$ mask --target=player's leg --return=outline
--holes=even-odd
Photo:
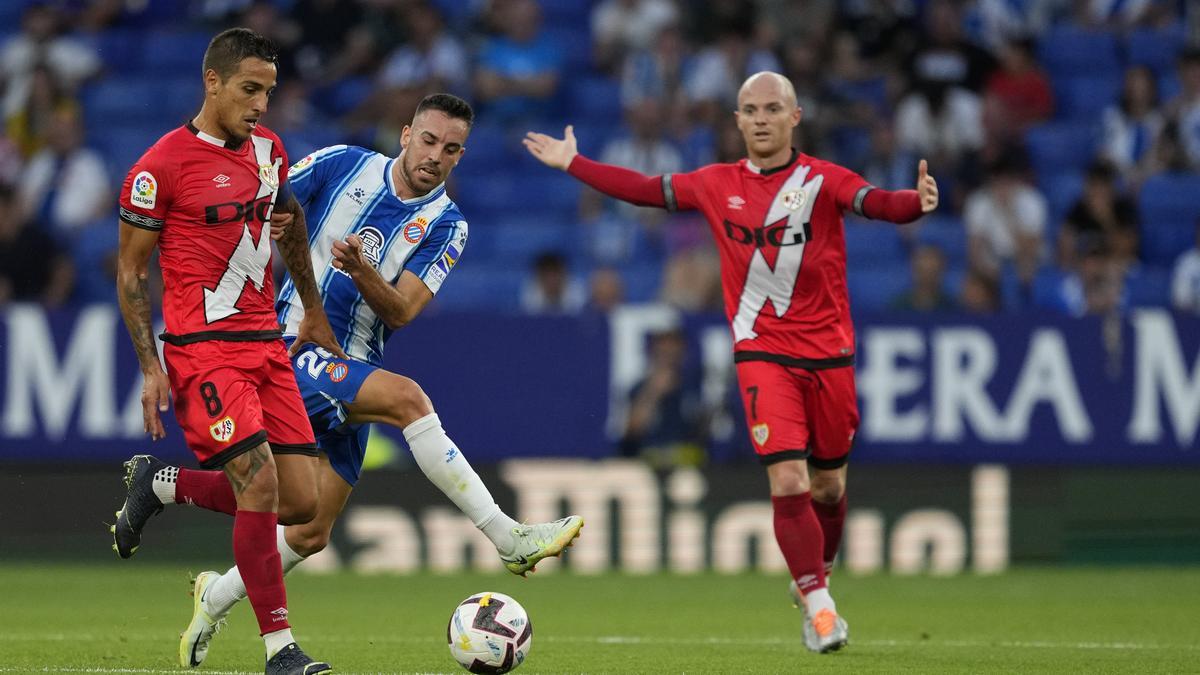
[[[846,487],[848,459],[859,424],[859,417],[853,367],[845,367],[811,372],[818,385],[807,402],[807,413],[811,422],[811,436],[809,465],[812,481],[813,506],[821,523],[825,542],[825,559],[827,575],[840,547],[847,509]]]
[[[503,512],[459,448],[447,436],[429,398],[417,383],[409,378],[379,369],[366,378],[354,399],[344,404],[353,424],[386,423],[402,430],[417,463],[423,472],[496,546],[507,569],[516,574],[526,574],[543,558],[556,556],[578,536],[583,524],[582,517],[572,516],[548,523],[521,525]]]
[[[824,538],[824,560],[826,577],[830,574],[841,544],[847,510],[846,486],[847,464],[831,469],[818,468],[819,459],[810,456],[811,490],[814,510],[821,525]]]
[[[193,616],[188,626],[181,635],[180,652],[182,666],[200,666],[206,657],[212,639],[236,603],[247,597],[245,582],[236,564],[224,574],[206,570],[195,578],[193,590]],[[281,571],[284,576],[306,558],[324,549],[328,543],[333,524],[342,512],[353,488],[331,467],[328,457],[322,456],[318,467],[319,495],[316,515],[307,524],[276,527],[276,546],[280,559]]]

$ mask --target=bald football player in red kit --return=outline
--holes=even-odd
[[[531,131],[523,141],[530,153],[550,167],[564,170],[602,193],[641,206],[702,211],[719,249],[725,310],[733,335],[736,372],[752,443],[768,475],[776,538],[792,577],[791,594],[804,611],[803,641],[812,652],[832,652],[848,644],[848,628],[829,592],[826,578],[841,540],[846,511],[847,460],[859,422],[854,377],[855,343],[847,286],[843,213],[906,224],[938,207],[938,188],[923,159],[918,165],[916,190],[879,190],[848,169],[798,152],[790,143],[802,116],[791,81],[776,73],[760,72],[745,80],[739,91],[735,119],[746,143],[747,158],[734,163],[709,165],[688,173],[652,177],[580,156],[570,125],[561,140]]]

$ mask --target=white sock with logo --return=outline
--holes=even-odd
[[[264,634],[263,637],[265,643],[267,658],[268,660],[285,647],[295,641],[290,628]]]
[[[168,466],[157,471],[154,476],[152,482],[152,489],[159,501],[165,505],[175,503],[176,485],[179,472],[179,468],[174,466]]]
[[[518,524],[501,510],[486,487],[461,452],[446,434],[436,413],[431,413],[411,423],[402,430],[411,452],[421,470],[493,543],[503,556],[511,554],[515,546],[511,530]]]
[[[234,566],[208,587],[202,600],[210,617],[224,616],[238,602],[247,597],[247,592],[238,568]],[[282,571],[284,576],[306,558],[291,548],[285,540],[285,525],[277,525],[277,547],[280,554]]]

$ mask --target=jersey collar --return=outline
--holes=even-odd
[[[782,165],[768,169],[763,169],[755,165],[747,158],[744,165],[751,171],[762,176],[769,176],[787,169],[791,167],[796,162],[799,157],[798,151],[792,147],[791,155],[787,162]]]
[[[239,150],[244,144],[245,141],[233,142],[220,139],[205,132],[196,127],[190,119],[185,125],[188,130],[199,139],[214,146],[235,151]]]
[[[386,184],[392,197],[396,199],[406,206],[414,206],[426,203],[435,199],[445,192],[445,182],[440,183],[427,194],[409,199],[404,199],[399,197],[396,184],[393,179],[393,174],[392,169],[394,164],[399,158],[392,158],[387,163],[384,170]]]

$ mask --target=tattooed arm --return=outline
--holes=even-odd
[[[141,367],[143,378],[142,400],[145,431],[155,440],[164,437],[165,433],[160,414],[168,409],[170,394],[169,382],[160,362],[151,324],[150,300],[148,286],[148,262],[158,242],[159,232],[134,226],[122,221],[120,225],[117,273],[117,285],[119,305]]]
[[[293,220],[277,240],[277,245],[304,308],[304,316],[299,327],[297,337],[289,353],[294,354],[306,343],[312,343],[325,348],[342,358],[346,358],[331,329],[315,279],[307,238],[307,228],[303,210],[297,200],[289,193],[286,201],[276,206],[276,210],[291,215]]]

